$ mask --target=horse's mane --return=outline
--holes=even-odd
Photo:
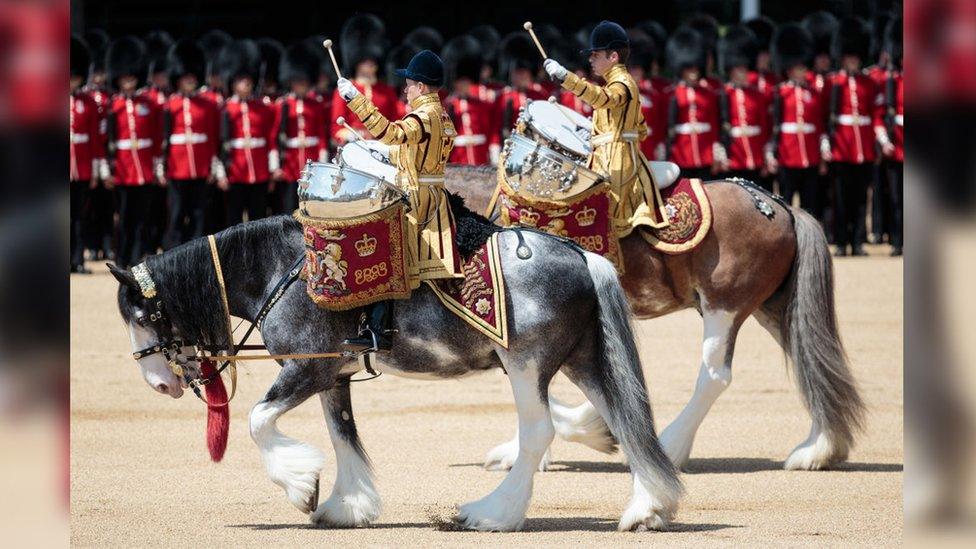
[[[465,260],[469,259],[494,233],[500,231],[501,227],[494,224],[483,216],[471,210],[465,206],[463,197],[458,194],[449,192],[448,196],[451,210],[454,216],[457,230],[456,240],[461,257]]]
[[[227,329],[223,312],[219,288],[207,238],[199,238],[157,255],[149,257],[146,262],[170,320],[179,331],[181,337],[204,345],[227,346]],[[266,269],[269,257],[286,252],[292,245],[287,235],[300,229],[299,223],[289,216],[276,216],[230,227],[216,234],[217,245],[223,272],[226,278],[231,264],[236,272],[259,273]],[[240,281],[246,290],[262,291],[264,283],[257,277],[246,277]],[[283,260],[290,262],[295,259],[289,256]]]

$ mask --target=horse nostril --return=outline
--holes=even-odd
[[[157,385],[156,386],[156,390],[161,393],[167,394],[169,391],[168,392],[168,387],[165,383],[161,383]]]

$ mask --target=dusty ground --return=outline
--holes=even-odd
[[[773,341],[751,320],[739,335],[732,387],[719,399],[700,430],[688,472],[682,476],[688,490],[671,532],[663,533],[618,533],[613,529],[629,497],[630,479],[618,459],[558,440],[553,445],[554,471],[536,475],[535,493],[524,532],[508,534],[439,531],[430,526],[430,516],[448,516],[453,505],[482,497],[501,481],[503,473],[485,471],[479,466],[487,449],[513,435],[515,416],[508,382],[500,372],[454,381],[428,382],[387,377],[354,386],[353,396],[360,433],[375,464],[384,509],[379,523],[368,529],[331,531],[313,529],[266,476],[257,450],[247,434],[246,414],[270,384],[277,368],[270,362],[251,363],[242,374],[239,394],[232,406],[232,432],[227,456],[221,464],[210,464],[204,444],[204,408],[188,393],[179,401],[153,393],[140,377],[115,305],[116,282],[105,270],[71,279],[72,407],[72,546],[323,546],[327,544],[385,546],[552,545],[620,546],[649,541],[691,546],[732,545],[892,545],[902,538],[902,260],[883,257],[887,250],[876,248],[872,258],[837,261],[838,301],[842,333],[869,410],[867,428],[847,464],[832,472],[786,472],[781,462],[807,434],[809,421]],[[697,375],[702,327],[696,312],[686,312],[638,324],[643,359],[659,429],[675,417],[690,396]],[[282,431],[331,452],[318,401],[313,399],[282,419]],[[578,402],[578,392],[560,375],[555,382],[555,394]],[[331,488],[335,462],[331,458],[322,475],[323,500]]]

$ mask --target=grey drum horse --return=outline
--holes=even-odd
[[[616,434],[633,471],[633,496],[618,525],[623,530],[664,528],[673,515],[683,489],[675,469],[658,443],[626,301],[612,264],[550,236],[536,233],[505,231],[498,236],[507,296],[509,348],[493,343],[446,309],[425,285],[395,309],[394,325],[398,332],[393,352],[382,357],[376,369],[396,375],[445,379],[503,367],[512,386],[519,420],[519,450],[509,473],[493,493],[460,507],[456,520],[465,528],[495,531],[517,530],[523,525],[533,486],[533,477],[555,433],[546,396],[551,378],[561,370],[584,392]],[[250,412],[249,426],[272,481],[283,488],[290,502],[311,516],[313,524],[329,527],[364,526],[378,519],[381,501],[374,486],[370,464],[359,438],[352,413],[349,378],[362,367],[356,359],[285,359],[276,381]],[[118,297],[121,314],[129,326],[134,351],[169,341],[192,342],[207,348],[229,346],[227,328],[208,241],[201,238],[146,260],[145,264],[157,293],[151,304],[133,271],[110,269],[120,282]],[[235,226],[215,235],[231,315],[253,321],[266,297],[304,252],[301,225],[293,219],[281,216]],[[274,354],[311,353],[336,350],[343,337],[357,329],[357,312],[331,312],[315,306],[300,283],[291,285],[259,326],[267,350]],[[319,395],[337,460],[337,478],[330,497],[318,506],[318,480],[325,456],[316,448],[282,434],[275,425],[278,418],[314,395]],[[138,360],[144,376],[156,389],[175,398],[182,395],[181,383],[160,354],[153,354]],[[166,321],[150,322],[146,313],[158,305]],[[532,255],[526,260],[516,256],[518,246],[528,246]],[[456,210],[460,232],[472,220]],[[481,231],[498,231],[481,218]]]
[[[689,458],[695,435],[715,400],[731,383],[735,338],[743,322],[751,315],[775,338],[789,359],[804,403],[813,419],[809,434],[785,459],[785,469],[823,469],[846,459],[863,419],[864,409],[839,335],[835,313],[833,271],[827,240],[819,223],[804,211],[785,205],[764,190],[741,181],[719,180],[705,184],[713,214],[712,229],[700,245],[686,254],[670,256],[654,250],[636,231],[620,241],[626,268],[621,280],[635,317],[645,319],[658,317],[687,308],[695,308],[703,317],[704,333],[700,371],[691,401],[659,436],[663,447],[676,466],[683,467]],[[608,453],[615,449],[614,441],[593,405],[587,402],[575,408],[550,400],[550,406],[558,435]],[[446,187],[463,195],[470,206],[483,211],[495,186],[497,169],[487,166],[453,166],[447,168]],[[485,467],[504,469],[510,467],[519,452],[519,436],[489,451]],[[540,465],[546,467],[548,453]]]

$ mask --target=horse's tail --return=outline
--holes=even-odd
[[[802,210],[794,209],[797,250],[792,271],[786,286],[786,304],[780,311],[780,332],[782,344],[792,363],[801,393],[815,424],[830,436],[837,452],[836,458],[844,459],[853,441],[854,435],[863,426],[864,404],[858,392],[838,330],[835,307],[832,259],[825,234],[818,221]]]
[[[640,360],[631,324],[631,313],[614,267],[608,260],[595,254],[585,253],[587,265],[597,293],[599,318],[602,334],[598,359],[602,361],[598,370],[599,379],[607,410],[607,423],[621,445],[634,474],[641,480],[648,492],[656,497],[665,509],[673,512],[683,491],[682,484],[672,463],[666,455],[657,438]]]

